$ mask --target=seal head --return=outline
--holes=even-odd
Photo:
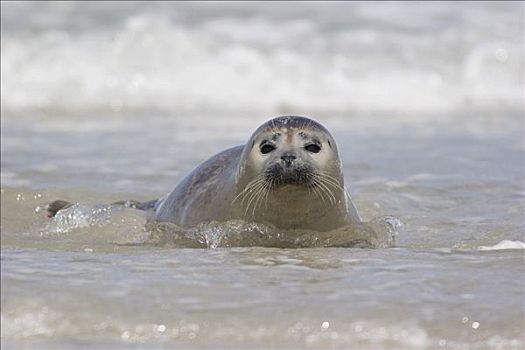
[[[301,116],[284,116],[273,119],[262,125],[254,132],[243,151],[236,174],[237,192],[235,202],[240,201],[245,211],[245,217],[250,218],[250,212],[253,219],[272,223],[289,228],[301,228],[301,220],[309,220],[306,216],[317,217],[330,217],[336,211],[336,225],[342,225],[345,220],[347,210],[342,171],[336,143],[328,130],[316,121]]]

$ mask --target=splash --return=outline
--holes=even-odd
[[[325,232],[302,230],[293,230],[283,231],[273,226],[236,220],[232,220],[224,222],[212,222],[200,225],[192,229],[185,229],[169,223],[148,223],[151,234],[150,243],[160,246],[166,246],[200,248],[243,247],[248,247],[305,248],[339,247],[352,248],[385,248],[395,246],[395,237],[402,225],[401,221],[397,218],[389,216],[375,219],[369,223],[364,223],[340,228],[336,230]]]
[[[111,205],[93,205],[76,203],[67,208],[60,210],[46,228],[49,232],[62,233],[66,233],[76,229],[89,227],[102,226],[109,224],[111,221],[111,215],[112,209]]]
[[[390,216],[375,219],[370,222],[340,228],[336,230],[325,232],[302,230],[290,230],[284,231],[272,226],[239,220],[231,220],[224,222],[213,221],[208,223],[203,223],[191,229],[185,229],[171,223],[157,223],[150,221],[146,223],[145,228],[131,227],[126,228],[140,232],[146,231],[149,235],[141,241],[134,240],[133,244],[139,244],[185,248],[256,247],[302,248],[339,247],[372,248],[383,248],[392,247],[395,242],[395,236],[402,225],[400,219]],[[58,233],[69,233],[76,230],[88,228],[95,232],[93,236],[101,236],[97,231],[105,232],[112,229],[117,229],[120,222],[131,221],[137,211],[120,206],[102,205],[93,205],[77,203],[59,211],[46,228],[47,232]]]

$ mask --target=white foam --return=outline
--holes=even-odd
[[[480,250],[487,251],[498,250],[519,249],[525,249],[525,243],[518,241],[503,240],[498,243],[492,246],[481,246],[477,249]]]

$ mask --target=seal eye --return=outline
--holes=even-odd
[[[273,145],[269,144],[264,144],[261,148],[260,150],[262,154],[266,154],[271,152],[276,149],[275,148]]]
[[[306,146],[305,145],[305,149],[310,152],[312,153],[316,153],[320,152],[321,148],[321,147],[315,144],[310,144]]]

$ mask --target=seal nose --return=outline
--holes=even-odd
[[[288,153],[281,155],[281,159],[284,164],[286,167],[290,167],[295,159],[296,159],[296,156],[292,154]]]

